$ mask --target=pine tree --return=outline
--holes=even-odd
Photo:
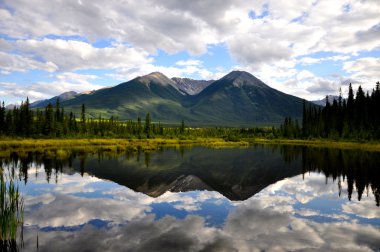
[[[46,135],[53,136],[55,132],[54,131],[54,118],[53,107],[50,102],[47,107],[45,109],[45,121],[44,134]]]
[[[147,136],[147,138],[150,138],[151,134],[151,122],[150,113],[147,113],[146,115],[144,127],[144,132]]]
[[[86,133],[87,129],[86,131],[86,119],[85,115],[86,111],[85,104],[82,104],[81,111],[81,121],[82,133]]]
[[[185,125],[184,120],[181,121],[180,133],[182,136],[185,132]]]

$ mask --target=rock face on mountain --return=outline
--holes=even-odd
[[[190,126],[228,126],[245,127],[263,125],[273,125],[281,123],[286,115],[295,118],[302,118],[303,99],[283,93],[270,87],[249,73],[242,71],[233,71],[217,81],[198,81],[176,78],[170,79],[161,73],[155,72],[112,87],[99,90],[86,94],[80,94],[61,102],[66,111],[72,111],[79,114],[81,110],[81,105],[85,103],[87,115],[97,118],[100,114],[103,118],[114,116],[122,120],[135,120],[139,117],[144,118],[146,113],[150,113],[153,120],[165,123],[173,123],[177,124],[183,120]],[[190,91],[183,87],[187,86],[207,86],[198,93],[193,87]]]
[[[213,189],[202,181],[201,179],[193,175],[181,175],[169,184],[164,184],[166,183],[159,184],[153,187],[149,187],[149,185],[145,184],[135,189],[138,191],[143,192],[144,192],[148,195],[153,197],[157,197],[163,194],[168,191],[175,192],[185,192],[189,191],[202,190],[213,191]]]
[[[181,91],[185,94],[191,95],[195,95],[199,93],[212,83],[215,80],[197,80],[186,78],[181,78],[175,77],[171,79],[176,83],[176,85],[180,91]]]

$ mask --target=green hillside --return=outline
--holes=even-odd
[[[98,118],[100,114],[104,118],[117,117],[121,120],[134,120],[138,117],[143,118],[149,112],[154,121],[160,121],[164,123],[179,123],[182,119],[190,126],[243,126],[266,125],[276,125],[282,122],[285,116],[292,116],[292,118],[301,118],[303,99],[285,94],[270,87],[249,73],[241,71],[234,71],[214,82],[197,95],[185,95],[179,91],[174,81],[157,72],[122,83],[114,87],[103,89],[87,94],[83,94],[62,103],[66,110],[80,114],[81,105],[85,103],[87,115]]]
[[[200,93],[196,99],[192,108],[201,117],[206,117],[206,115],[212,115],[207,119],[210,123],[222,121],[228,124],[232,124],[239,125],[260,123],[261,124],[277,124],[282,122],[286,116],[290,116],[294,118],[301,118],[302,114],[302,107],[303,99],[283,93],[270,87],[249,73],[241,71],[234,71],[219,80],[214,82]]]

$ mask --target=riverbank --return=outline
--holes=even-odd
[[[306,146],[311,147],[328,148],[351,149],[355,149],[369,151],[380,151],[380,142],[364,142],[346,141],[340,140],[342,141],[336,141],[325,139],[315,139],[311,140],[295,139],[259,139],[245,139],[250,144],[274,144],[289,145]]]
[[[246,147],[255,144],[268,144],[293,145],[326,148],[355,149],[370,151],[380,151],[380,142],[357,142],[322,140],[274,139],[257,138],[241,139],[237,141],[227,141],[221,138],[204,138],[188,139],[184,140],[180,139],[167,139],[157,138],[155,139],[0,139],[0,156],[6,156],[13,151],[20,151],[25,152],[29,151],[59,153],[60,150],[69,149],[79,151],[86,151],[90,152],[99,150],[106,151],[127,151],[125,150],[135,151],[139,150],[144,151],[152,151],[164,146],[173,147],[190,146],[199,145],[216,148],[235,147]]]
[[[106,151],[123,151],[127,150],[134,151],[140,150],[145,151],[155,150],[161,146],[176,147],[198,145],[217,148],[220,147],[241,147],[250,145],[247,141],[238,141],[234,142],[225,140],[220,138],[200,138],[188,140],[174,139],[165,139],[157,138],[155,139],[0,139],[0,156],[6,156],[9,152],[22,150],[23,152],[30,151],[44,152],[49,151],[55,152],[62,149],[70,149],[78,151],[95,151],[99,150]]]

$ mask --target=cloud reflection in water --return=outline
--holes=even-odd
[[[230,201],[217,192],[204,191],[182,192],[167,192],[158,197],[154,198],[108,181],[103,181],[94,177],[62,174],[57,185],[49,185],[49,191],[43,190],[45,182],[43,169],[39,168],[37,180],[30,178],[27,186],[22,188],[23,193],[27,194],[25,220],[27,225],[24,236],[25,250],[34,249],[37,231],[39,227],[39,251],[73,250],[75,248],[85,248],[89,251],[209,251],[302,250],[316,249],[321,250],[370,251],[380,247],[380,222],[379,209],[375,207],[373,194],[364,195],[359,203],[355,198],[350,202],[345,194],[338,197],[337,180],[325,184],[326,178],[323,174],[312,173],[305,175],[304,181],[301,175],[285,179],[267,187],[259,193],[245,201]],[[34,189],[33,184],[40,184],[34,190],[28,191],[29,186]],[[341,181],[341,187],[346,188],[345,182]]]

